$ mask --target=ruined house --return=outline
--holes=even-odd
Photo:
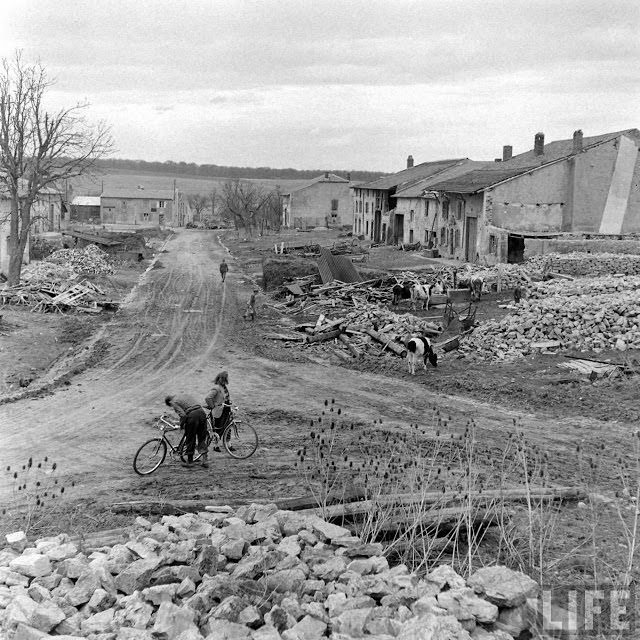
[[[101,224],[131,225],[138,226],[184,226],[193,220],[193,215],[186,196],[177,189],[147,189],[139,187],[134,189],[128,188],[105,188],[100,197],[100,212]]]

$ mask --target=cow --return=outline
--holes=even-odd
[[[432,286],[415,282],[410,291],[411,297],[411,309],[415,310],[418,302],[420,302],[423,310],[428,310]]]
[[[415,375],[415,369],[417,364],[422,361],[425,372],[427,359],[433,367],[437,367],[437,354],[434,353],[430,340],[426,336],[412,337],[407,344],[408,351],[407,356],[408,367],[410,375]]]
[[[398,283],[399,284],[394,285],[392,289],[393,297],[392,301],[392,305],[399,305],[400,300],[407,299],[411,299],[411,290],[412,286],[410,283],[406,283],[402,284]]]
[[[467,288],[471,291],[473,299],[479,302],[481,298],[481,295],[484,284],[484,277],[479,273],[474,274],[469,266],[467,266],[467,270],[458,280],[458,286],[461,288]]]

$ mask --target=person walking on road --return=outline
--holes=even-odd
[[[221,371],[215,378],[213,387],[205,399],[205,406],[210,409],[213,419],[213,429],[220,437],[229,418],[231,411],[231,402],[228,387],[229,378],[227,371]],[[214,450],[219,451],[219,447],[215,447]]]
[[[228,271],[228,266],[225,260],[226,259],[223,259],[219,267],[220,272],[222,281],[224,284],[226,276],[226,275]]]
[[[186,467],[193,467],[194,463],[193,461],[195,446],[197,437],[198,451],[202,454],[200,459],[203,467],[208,467],[208,457],[206,441],[207,435],[207,421],[205,412],[200,404],[190,396],[185,394],[180,396],[174,396],[170,395],[165,398],[165,404],[174,409],[180,419],[180,428],[184,428],[185,432],[185,445],[187,458],[187,462],[182,465]]]

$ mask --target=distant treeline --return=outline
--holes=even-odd
[[[353,181],[370,181],[387,174],[380,172],[349,170],[322,169],[316,170],[299,170],[291,168],[279,169],[267,167],[239,167],[204,164],[200,165],[193,163],[166,161],[162,162],[151,162],[139,160],[115,159],[103,159],[96,162],[98,167],[107,170],[122,170],[140,172],[148,172],[172,175],[179,175],[212,178],[227,178],[234,179],[238,178],[255,179],[286,179],[299,180],[312,179],[328,171]]]

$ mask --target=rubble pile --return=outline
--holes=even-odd
[[[31,283],[47,281],[50,282],[58,282],[76,278],[77,274],[70,267],[50,262],[46,261],[35,261],[26,266],[22,269],[21,276],[22,281]]]
[[[139,517],[129,531],[129,539],[84,553],[65,535],[43,538],[30,547],[22,534],[10,534],[12,546],[0,551],[0,615],[3,637],[15,640],[50,638],[109,640],[302,640],[369,638],[380,640],[409,640],[417,637],[495,640],[511,640],[530,630],[539,590],[537,583],[521,573],[497,566],[481,568],[466,581],[447,565],[441,565],[423,577],[412,574],[404,564],[390,567],[379,542],[366,544],[345,529],[315,516],[279,510],[276,505],[250,505],[234,511],[228,507],[208,507],[211,511],[179,516],[166,516],[154,523]]]
[[[54,252],[47,258],[47,261],[60,264],[69,268],[78,273],[88,273],[105,275],[114,273],[114,268],[109,259],[108,254],[100,249],[95,245],[91,244],[82,249],[61,249]]]
[[[75,311],[87,313],[100,313],[104,308],[111,309],[119,308],[119,302],[108,299],[104,290],[94,283],[85,280],[76,282],[72,279],[61,281],[32,280],[12,287],[5,287],[0,289],[0,301],[4,304],[16,304],[29,306],[33,312],[65,313],[69,311]]]
[[[528,299],[538,299],[556,295],[567,297],[582,296],[589,296],[603,294],[612,294],[635,291],[640,289],[640,276],[605,275],[600,277],[588,278],[579,278],[571,281],[563,280],[552,280],[544,282],[535,282],[528,285],[527,295]]]
[[[539,271],[551,271],[576,276],[597,276],[612,274],[640,275],[640,255],[626,254],[598,253],[571,252],[573,253],[561,254],[555,253],[538,256],[533,256],[527,260],[526,265],[530,270]]]
[[[597,352],[607,349],[627,350],[640,348],[640,291],[619,291],[614,293],[571,296],[555,295],[538,300],[524,301],[519,305],[513,305],[513,311],[500,321],[492,320],[481,323],[463,344],[464,351],[473,351],[482,357],[493,359],[515,358],[532,353],[541,348],[556,347],[564,349],[593,350]]]

